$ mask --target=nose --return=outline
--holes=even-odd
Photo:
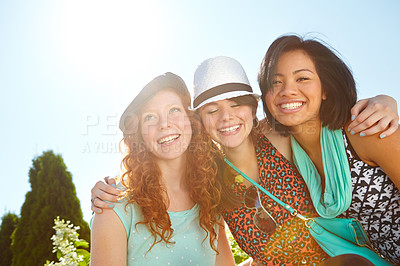
[[[166,129],[168,129],[170,126],[169,116],[167,114],[160,116],[159,125],[161,130]]]
[[[283,97],[288,96],[296,95],[298,91],[296,82],[292,81],[287,81],[282,84],[282,85],[279,92],[279,96]]]
[[[232,114],[232,111],[230,107],[225,107],[221,109],[220,118],[223,121],[228,121],[233,118]]]

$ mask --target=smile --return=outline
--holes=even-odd
[[[295,102],[291,103],[285,103],[280,105],[281,108],[284,109],[290,110],[295,109],[300,107],[305,103],[301,102]]]
[[[228,133],[236,131],[238,128],[239,130],[240,125],[237,125],[233,126],[224,128],[217,130],[223,133]]]
[[[158,144],[167,144],[172,142],[181,136],[178,134],[172,134],[174,135],[170,135],[162,138],[157,141]]]

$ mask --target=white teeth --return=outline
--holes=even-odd
[[[173,141],[179,137],[179,135],[177,134],[175,135],[171,135],[166,137],[159,140],[158,143],[161,144],[169,143]]]
[[[296,102],[294,103],[288,103],[282,104],[280,105],[282,109],[293,109],[298,108],[304,104],[301,102]]]
[[[218,131],[225,132],[232,132],[236,130],[241,126],[238,125],[234,125],[236,126],[232,126],[230,127],[221,129]]]

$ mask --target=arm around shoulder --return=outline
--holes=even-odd
[[[91,230],[91,265],[99,266],[104,265],[126,265],[127,257],[127,236],[125,228],[123,224],[117,215],[113,210],[107,209],[100,215],[96,214],[93,219]]]

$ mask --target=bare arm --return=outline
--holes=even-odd
[[[394,133],[398,129],[399,117],[397,107],[397,103],[395,99],[386,95],[377,95],[375,97],[358,101],[351,111],[352,119],[353,120],[348,127],[352,134],[360,133],[361,136],[369,136],[380,132],[380,138],[384,138]]]
[[[119,266],[126,265],[127,257],[127,236],[126,231],[121,221],[115,212],[110,209],[105,209],[102,215],[96,214],[93,219],[91,230],[91,265],[96,266],[106,266],[110,265]]]
[[[234,265],[236,265],[235,264],[233,256],[228,240],[227,236],[226,235],[225,228],[226,227],[218,225],[219,229],[218,240],[217,249],[219,253],[216,257],[215,265],[217,266]],[[223,219],[221,219],[223,224],[224,223]]]
[[[109,202],[116,202],[120,196],[123,191],[116,188],[116,182],[114,178],[109,178],[107,177],[103,180],[106,182],[98,181],[94,186],[91,191],[92,206],[91,207],[92,211],[100,215],[103,211],[103,209],[109,209],[114,207],[114,204],[110,203]],[[105,201],[110,201],[106,202]]]
[[[380,139],[378,134],[371,136],[362,138],[358,136],[347,134],[348,137],[354,149],[362,161],[372,166],[377,166],[381,167],[394,183],[399,190],[400,188],[400,169],[399,165],[400,159],[400,129],[397,129],[392,135],[383,139]]]

